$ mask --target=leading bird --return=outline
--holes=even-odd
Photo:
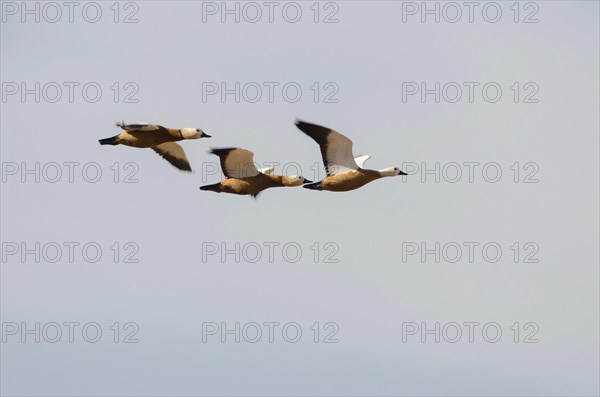
[[[307,184],[302,187],[315,190],[324,190],[340,192],[350,191],[362,187],[368,183],[380,178],[402,175],[408,175],[396,167],[385,168],[381,170],[371,170],[362,168],[367,159],[371,157],[367,155],[354,158],[352,151],[352,141],[345,136],[329,128],[297,120],[295,124],[299,129],[309,136],[319,144],[327,175],[324,179],[318,182]]]

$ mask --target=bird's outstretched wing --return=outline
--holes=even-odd
[[[359,168],[364,168],[364,163],[372,156],[368,155],[361,155],[363,156],[358,156],[354,158],[354,159],[357,164]]]
[[[185,171],[191,171],[191,167],[183,149],[180,145],[174,142],[168,142],[152,147],[152,149],[174,166],[179,169]]]
[[[296,125],[299,129],[309,136],[319,144],[326,171],[328,176],[350,172],[358,170],[359,167],[354,158],[352,152],[352,141],[345,136],[335,131],[325,127],[297,120]]]
[[[260,174],[253,161],[254,152],[239,148],[224,148],[222,149],[212,149],[211,153],[219,156],[221,165],[224,175],[228,178],[238,178],[236,179],[252,177]]]
[[[119,127],[125,131],[130,132],[155,132],[161,130],[166,130],[166,128],[162,126],[146,123],[126,124],[123,122],[115,124]]]

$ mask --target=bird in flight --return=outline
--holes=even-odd
[[[326,172],[326,177],[321,181],[304,185],[304,188],[316,190],[324,190],[342,192],[349,191],[360,188],[368,183],[380,178],[385,177],[403,175],[408,175],[396,167],[385,168],[381,170],[371,170],[363,168],[364,164],[370,157],[369,155],[354,157],[352,151],[353,144],[351,140],[338,132],[326,127],[297,120],[295,124],[302,131],[309,136],[319,144]]]
[[[266,189],[274,187],[290,187],[299,186],[305,183],[312,183],[303,177],[295,175],[291,176],[283,176],[273,175],[273,168],[256,169],[253,159],[254,153],[248,150],[239,148],[224,148],[222,149],[212,149],[211,153],[219,156],[222,169],[225,176],[224,180],[216,184],[201,186],[200,189],[206,191],[220,192],[242,195],[250,195],[256,198],[259,193]]]
[[[185,171],[191,171],[191,167],[182,147],[175,142],[187,139],[191,139],[210,138],[211,136],[204,133],[201,129],[195,128],[188,128],[176,129],[168,128],[158,125],[144,123],[134,124],[126,124],[123,122],[116,125],[124,131],[112,137],[98,140],[101,145],[123,145],[140,148],[150,148],[178,169]]]

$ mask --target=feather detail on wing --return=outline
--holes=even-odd
[[[354,159],[359,168],[364,168],[364,163],[372,156],[368,155],[364,155],[356,157]]]
[[[117,124],[117,126],[124,130],[130,132],[151,132],[161,130],[165,130],[165,128],[159,125],[155,125],[146,123],[128,124],[122,122]]]
[[[179,169],[185,171],[191,171],[191,167],[183,149],[180,145],[174,142],[168,142],[152,147],[152,149],[174,166]]]
[[[295,125],[319,144],[326,171],[328,176],[346,173],[358,170],[359,167],[354,158],[352,152],[352,141],[345,136],[331,129],[297,120]]]
[[[239,179],[257,176],[259,172],[253,161],[253,152],[244,149],[236,148],[226,148],[224,149],[212,149],[211,153],[219,156],[223,172],[226,177]]]

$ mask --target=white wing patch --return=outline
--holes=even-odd
[[[259,172],[264,174],[267,175],[273,175],[274,171],[274,168],[272,167],[264,167],[266,168],[262,168],[258,169]]]
[[[151,148],[160,155],[170,163],[176,167],[181,170],[187,171],[191,171],[190,165],[184,151],[182,147],[176,143],[172,142],[168,142],[156,146]]]
[[[372,156],[368,155],[364,155],[356,157],[354,159],[359,168],[364,168],[364,163]]]
[[[230,178],[245,178],[257,176],[259,172],[253,161],[253,152],[243,149],[237,148],[229,152],[224,162],[224,169],[223,171],[226,176]]]
[[[327,164],[326,164],[328,175],[334,175],[341,174],[358,170],[359,167],[354,158],[352,152],[352,141],[344,135],[332,130],[327,137],[327,143],[326,156]]]

